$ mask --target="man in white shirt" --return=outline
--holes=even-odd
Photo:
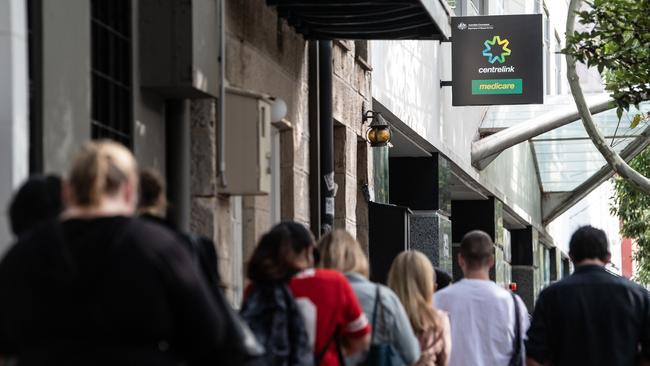
[[[529,320],[525,306],[519,297],[500,287],[489,279],[489,270],[495,264],[494,245],[489,235],[482,231],[472,231],[463,237],[458,258],[459,265],[464,275],[463,279],[435,294],[435,302],[438,308],[449,313],[451,328],[452,347],[449,366],[508,366],[512,358],[517,360],[519,365],[524,365],[523,337],[529,325]],[[515,352],[516,324],[515,297],[519,310],[519,351]]]

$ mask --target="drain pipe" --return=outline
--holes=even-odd
[[[334,222],[336,184],[334,180],[333,150],[333,96],[332,87],[333,83],[332,78],[332,41],[319,41],[319,53],[318,57],[319,63],[319,118],[320,126],[319,130],[320,136],[320,176],[322,177],[320,190],[321,202],[321,233],[324,234],[332,230]]]
[[[219,54],[218,56],[220,72],[219,71],[220,77],[219,90],[217,104],[217,132],[218,158],[217,175],[219,179],[219,186],[223,188],[227,186],[226,173],[225,144],[225,92],[226,74],[225,76],[226,51],[225,42],[226,44],[225,29],[225,4],[226,0],[219,0]]]

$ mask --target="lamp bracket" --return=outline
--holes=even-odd
[[[381,114],[381,112],[371,111],[373,110],[368,110],[362,113],[362,125],[366,123],[369,119],[371,120],[375,118],[376,116]]]

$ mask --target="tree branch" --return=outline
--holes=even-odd
[[[618,175],[625,179],[633,186],[637,189],[650,195],[650,180],[632,168],[612,149],[608,146],[603,136],[595,125],[585,99],[576,70],[576,61],[574,57],[567,53],[566,55],[567,69],[567,76],[573,97],[587,133],[594,144],[610,166]],[[574,32],[576,12],[579,10],[583,0],[571,0],[568,11],[566,30],[567,37],[571,36]],[[644,134],[643,138],[649,138],[648,134]]]

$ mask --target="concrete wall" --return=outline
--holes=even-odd
[[[62,173],[66,171],[70,160],[83,143],[90,138],[91,100],[91,89],[90,0],[69,0],[62,6],[60,2],[42,1],[43,13],[43,127],[44,171],[49,172]]]
[[[163,98],[148,90],[140,89],[140,37],[137,36],[139,10],[138,1],[132,2],[132,29],[134,33],[132,39],[132,58],[133,69],[132,90],[134,122],[133,129],[133,137],[134,153],[139,163],[143,167],[154,168],[160,172],[162,176],[165,176],[165,104]]]
[[[6,215],[6,208],[15,187],[19,185],[28,173],[28,104],[27,43],[26,8],[25,2],[20,0],[6,0],[0,2],[0,165],[2,169],[0,173],[0,258],[9,246],[11,238]]]

